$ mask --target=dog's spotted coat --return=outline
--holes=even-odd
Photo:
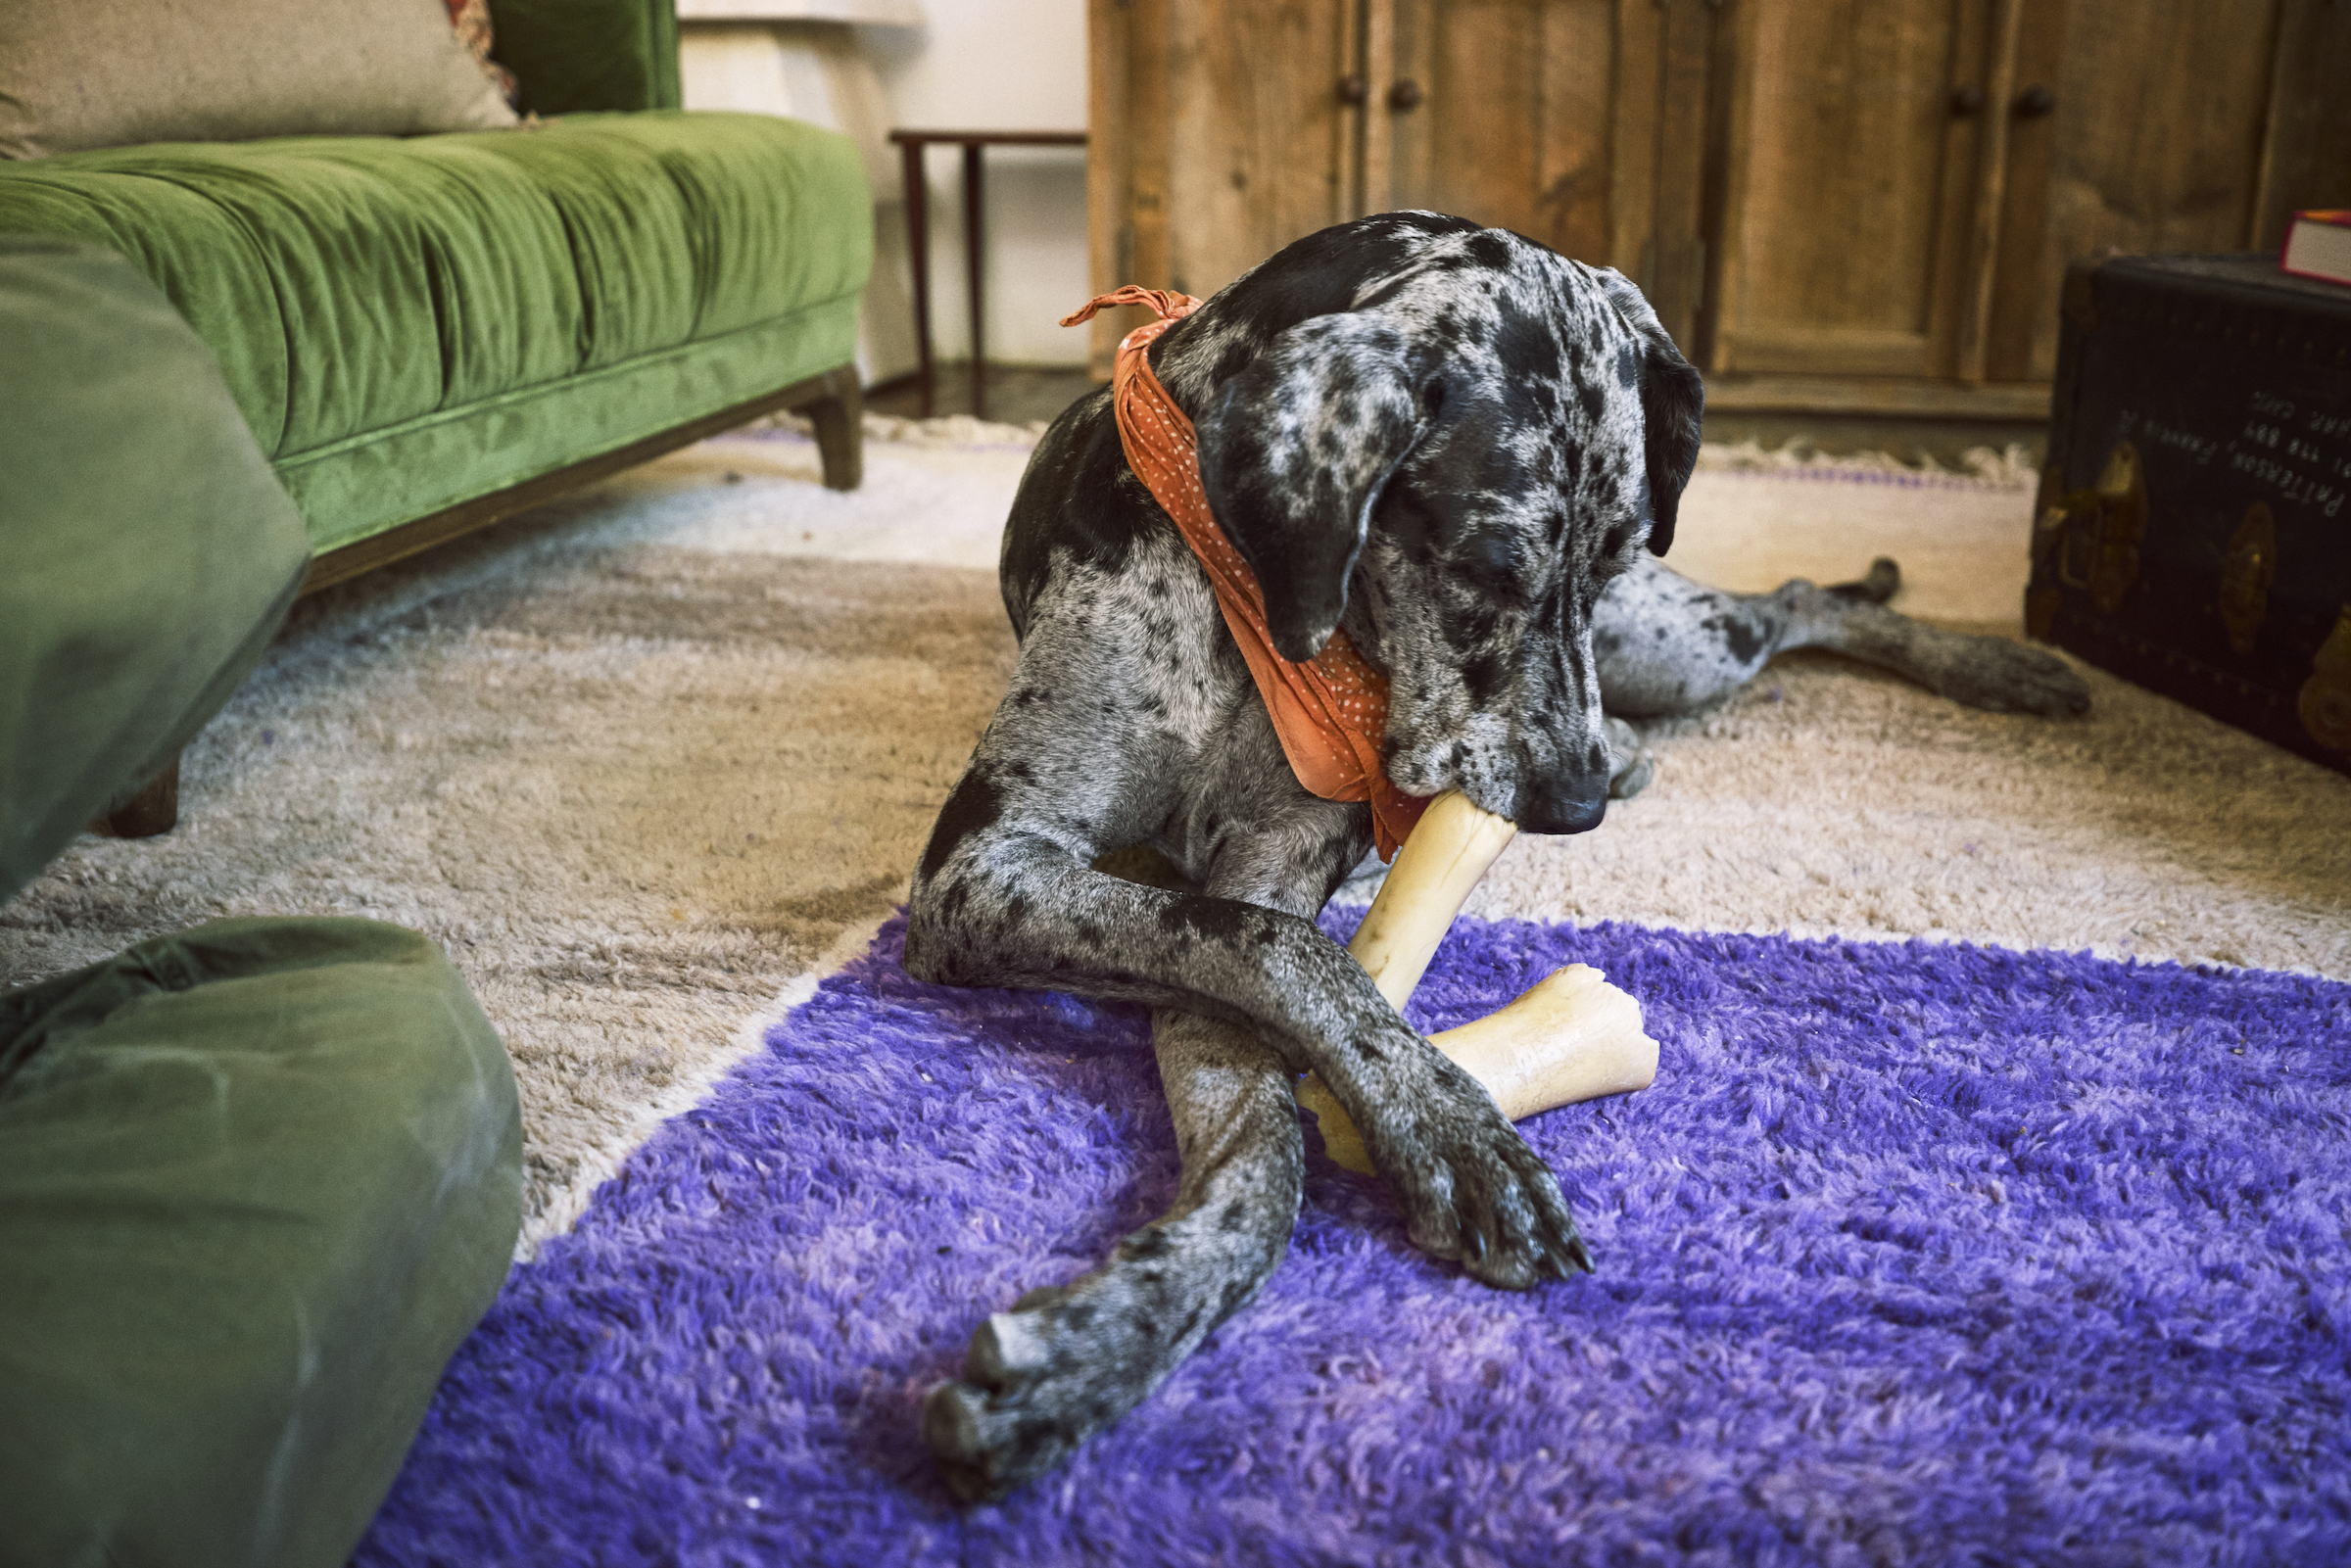
[[[1401,1198],[1414,1243],[1492,1285],[1519,1289],[1591,1266],[1556,1181],[1477,1084],[1412,1029],[1312,919],[1371,845],[1368,807],[1314,798],[1297,784],[1198,562],[1124,459],[1106,390],[1066,411],[1040,442],[1016,499],[1002,551],[1002,589],[1022,651],[1010,689],[941,814],[914,879],[907,969],[933,982],[1041,987],[1147,1002],[1184,1169],[1175,1206],[1089,1273],[993,1313],[972,1337],[962,1379],[932,1391],[924,1433],[949,1481],[967,1498],[1000,1496],[1137,1402],[1260,1286],[1283,1255],[1300,1201],[1305,1147],[1291,1083],[1319,1069]],[[1514,235],[1428,213],[1364,218],[1292,244],[1169,330],[1150,350],[1153,369],[1198,429],[1203,486],[1222,525],[1259,578],[1277,650],[1303,661],[1340,626],[1392,686],[1384,757],[1390,778],[1413,794],[1455,788],[1532,832],[1583,832],[1647,770],[1603,713],[1680,714],[1722,700],[1783,647],[1822,644],[1885,663],[1964,701],[2038,711],[2079,710],[2087,697],[2060,660],[2001,641],[1936,634],[1881,607],[1895,586],[1890,562],[1863,584],[1737,597],[1693,585],[1659,565],[1699,446],[1703,388],[1631,283]],[[1147,886],[1092,869],[1107,852],[1155,847],[1190,887]]]

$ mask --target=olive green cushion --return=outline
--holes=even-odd
[[[119,250],[150,274],[216,352],[240,408],[307,518],[313,546],[322,549],[703,415],[849,361],[872,251],[872,210],[857,150],[846,137],[773,116],[671,112],[574,116],[534,130],[411,138],[313,138],[114,149],[0,167],[0,229],[65,235]],[[410,438],[396,458],[361,450],[390,435]]]
[[[522,109],[547,117],[581,112],[672,109],[682,106],[675,0],[493,0],[494,57],[517,76]]]
[[[486,1309],[505,1276],[520,1222],[520,1131],[511,1067],[493,1029],[438,948],[413,932],[360,920],[237,920],[150,941],[92,968],[0,998],[0,1563],[333,1568],[345,1561],[395,1478],[449,1356]]]
[[[308,568],[309,550],[301,518],[250,435],[210,351],[139,270],[109,253],[55,240],[0,235],[0,901],[15,893],[95,815],[159,770],[224,700],[261,653]]]

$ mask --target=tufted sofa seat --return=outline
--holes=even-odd
[[[407,138],[346,137],[143,145],[0,166],[0,230],[60,236],[116,250],[148,274],[218,356],[229,390],[322,553],[845,366],[853,356],[860,297],[871,263],[871,205],[855,145],[840,135],[771,116],[653,111],[567,115],[526,129]]]

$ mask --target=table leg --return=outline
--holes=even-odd
[[[902,169],[917,343],[921,416],[928,417],[934,413],[934,362],[931,330],[927,238],[927,189],[924,178],[924,142],[909,140],[901,143]]]
[[[983,193],[982,144],[975,142],[964,145],[964,188],[966,227],[966,259],[971,325],[971,377],[972,412],[976,418],[985,419],[984,325]]]

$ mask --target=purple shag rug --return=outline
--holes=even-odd
[[[1140,1008],[916,984],[900,969],[901,922],[786,1021],[705,1106],[668,1124],[506,1290],[456,1360],[358,1563],[860,1564],[2288,1563],[2351,1563],[2351,986],[2279,974],[2199,972],[1966,946],[1860,943],[1460,921],[1410,1012],[1432,1030],[1483,1014],[1563,961],[1593,962],[1642,1001],[1663,1061],[1652,1090],[1534,1117],[1524,1128],[1559,1175],[1601,1272],[1519,1296],[1487,1291],[1410,1249],[1385,1189],[1316,1159],[1293,1249],[1264,1293],[1138,1410],[1005,1505],[958,1509],[917,1439],[918,1403],[987,1311],[1086,1268],[1171,1197],[1177,1169]]]

